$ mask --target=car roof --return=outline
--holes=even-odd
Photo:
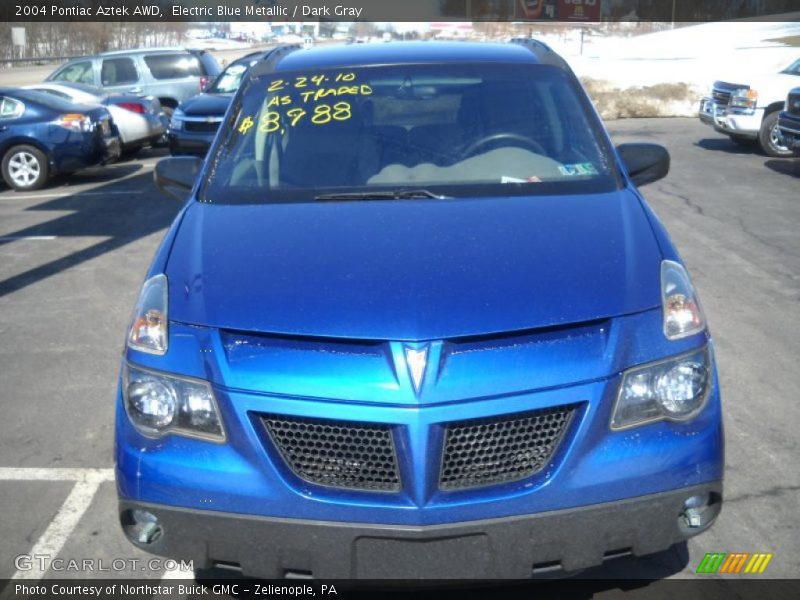
[[[122,50],[116,50],[99,53],[95,56],[108,56],[132,54],[147,54],[167,52],[189,52],[189,49],[181,46],[165,46],[166,47],[128,49]]]
[[[200,49],[188,48],[180,46],[167,46],[163,47],[153,47],[130,49],[108,51],[92,55],[87,55],[71,58],[66,64],[97,58],[119,56],[125,56],[139,54],[183,53],[190,53],[200,55],[207,54],[206,50]]]
[[[347,44],[322,46],[289,52],[280,57],[274,67],[274,71],[290,71],[314,68],[350,67],[383,64],[433,63],[452,62],[494,62],[528,64],[537,64],[544,62],[525,44],[462,42],[392,42],[392,43]],[[541,43],[541,47],[552,53],[547,47]]]
[[[241,57],[234,60],[228,66],[240,64],[244,64],[250,67],[250,63],[267,58],[271,52],[271,50],[266,51],[261,51],[253,52]]]

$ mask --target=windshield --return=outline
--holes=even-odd
[[[800,59],[799,59],[784,70],[782,73],[787,74],[800,76]]]
[[[201,192],[201,200],[218,203],[305,201],[332,192],[364,193],[413,188],[450,196],[581,193],[612,191],[620,182],[598,121],[570,74],[548,65],[463,64],[401,65],[275,73],[249,79],[233,110],[212,159],[211,173]]]
[[[226,68],[206,91],[208,93],[214,93],[223,94],[236,92],[240,86],[241,81],[248,68],[247,65],[240,63],[235,63]]]

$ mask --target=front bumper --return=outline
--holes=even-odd
[[[323,579],[456,578],[464,579],[525,578],[542,574],[566,573],[600,564],[606,559],[629,554],[640,556],[662,551],[709,528],[721,510],[722,491],[721,481],[678,490],[589,506],[530,515],[421,527],[284,519],[168,507],[161,505],[121,500],[119,506],[123,528],[130,520],[130,510],[141,509],[155,514],[161,526],[161,534],[150,544],[133,543],[154,554],[194,561],[194,568],[208,568],[221,564],[241,568],[242,575],[269,579],[304,574]],[[703,516],[703,526],[689,529],[681,516],[687,497],[700,496],[710,500]]]
[[[755,139],[759,133],[764,114],[764,108],[757,108],[751,111],[747,111],[743,109],[731,109],[725,105],[721,105],[709,97],[704,97],[700,102],[698,116],[702,122],[714,128],[716,131],[730,135],[732,134]]]
[[[608,428],[623,369],[692,350],[708,342],[704,333],[668,343],[662,334],[661,309],[569,329],[570,336],[559,333],[559,344],[550,343],[553,333],[539,334],[487,350],[475,350],[475,345],[432,344],[430,363],[440,366],[438,375],[427,378],[419,395],[413,391],[411,378],[394,366],[397,355],[402,360],[403,343],[350,346],[262,338],[243,344],[238,335],[171,322],[169,352],[164,357],[128,350],[127,361],[142,368],[220,382],[212,384],[228,439],[224,444],[174,435],[153,439],[142,436],[129,422],[118,390],[116,429],[116,472],[119,495],[126,500],[177,507],[278,518],[382,524],[416,527],[519,516],[607,503],[722,480],[724,445],[719,388],[715,374],[707,406],[694,419],[678,423],[663,421],[619,431]],[[301,477],[289,467],[267,434],[261,418],[265,414],[367,423],[392,429],[401,486],[394,491],[378,492],[327,486]],[[543,469],[522,479],[473,488],[445,489],[440,483],[445,431],[450,424],[570,405],[578,408],[573,420]]]
[[[779,117],[778,126],[781,135],[786,146],[791,149],[800,157],[800,115],[791,114],[785,111],[780,113]]]
[[[116,434],[116,477],[123,522],[131,509],[144,508],[159,517],[165,535],[144,547],[155,553],[194,559],[197,567],[217,562],[241,564],[244,574],[268,577],[284,576],[286,571],[310,572],[319,577],[394,577],[413,576],[528,577],[535,565],[558,562],[566,572],[599,563],[606,556],[630,549],[635,555],[656,552],[701,531],[706,526],[683,531],[678,520],[688,495],[714,494],[719,505],[725,446],[716,373],[707,405],[696,417],[683,423],[662,421],[618,431],[609,428],[622,370],[710,344],[705,332],[669,343],[663,335],[661,308],[566,329],[568,333],[536,332],[505,344],[431,342],[429,363],[439,366],[415,394],[409,374],[392,365],[402,364],[404,342],[360,344],[253,336],[170,322],[170,352],[160,357],[128,349],[125,360],[139,367],[211,381],[227,436],[225,444],[175,435],[147,439],[131,426],[118,390]],[[391,428],[401,485],[392,491],[370,491],[329,486],[300,477],[284,460],[261,420],[264,414],[380,425]],[[575,405],[575,415],[545,467],[522,478],[475,488],[449,489],[441,484],[446,429],[450,424]],[[491,466],[491,460],[471,458],[467,462]]]

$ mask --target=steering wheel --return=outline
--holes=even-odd
[[[535,153],[547,156],[547,152],[541,144],[530,137],[515,133],[509,132],[502,132],[488,135],[474,142],[467,147],[463,153],[463,158],[468,158],[478,153],[477,151],[485,146],[502,141],[506,141],[511,143],[505,145],[521,146],[533,150]]]

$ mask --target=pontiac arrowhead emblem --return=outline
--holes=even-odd
[[[405,348],[406,362],[411,377],[415,392],[419,392],[423,380],[427,363],[428,348],[425,347],[421,349]]]

